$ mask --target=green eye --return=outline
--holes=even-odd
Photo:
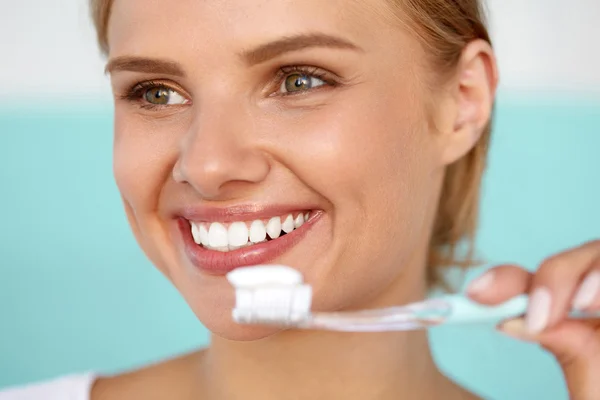
[[[322,80],[310,75],[298,73],[294,73],[287,76],[282,84],[281,89],[282,93],[290,93],[306,91],[306,90],[321,86],[326,83]]]
[[[158,86],[148,89],[144,94],[144,100],[151,104],[158,105],[186,104],[187,100],[184,97],[174,90],[167,87],[162,86]]]

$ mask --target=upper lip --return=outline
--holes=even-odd
[[[298,212],[313,211],[317,209],[314,205],[286,205],[280,204],[276,205],[246,204],[227,207],[195,206],[187,206],[183,207],[177,212],[177,216],[182,217],[189,221],[200,222],[224,222],[247,221],[266,219],[291,213]]]

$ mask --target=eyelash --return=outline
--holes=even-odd
[[[145,92],[151,89],[159,87],[164,88],[175,91],[179,93],[181,90],[162,81],[146,81],[137,83],[129,88],[120,98],[131,102],[136,102],[141,108],[151,110],[164,107],[160,105],[144,102],[144,99],[143,99]]]
[[[327,86],[334,87],[338,86],[340,82],[332,77],[332,74],[318,67],[312,66],[303,66],[294,65],[290,66],[286,66],[279,68],[275,81],[279,85],[281,85],[285,79],[294,74],[300,74],[316,78],[323,81]],[[298,92],[284,93],[278,93],[279,96],[291,96],[302,95],[308,92],[322,88],[320,85],[319,87]]]
[[[181,94],[181,89],[162,81],[146,81],[137,83],[130,87],[121,97],[121,99],[137,103],[142,108],[152,110],[159,108],[167,107],[169,106],[149,103],[144,101],[144,94],[149,90],[159,87],[178,92]],[[318,67],[310,66],[305,66],[293,65],[289,66],[280,67],[275,76],[274,81],[279,87],[290,75],[296,74],[300,74],[316,78],[324,82],[326,86],[334,87],[340,84],[337,80],[333,78],[331,74]],[[282,93],[277,92],[273,95],[284,96],[291,96],[302,95],[309,91],[320,89],[321,85],[319,87],[298,92]]]

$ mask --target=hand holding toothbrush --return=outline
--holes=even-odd
[[[552,353],[560,364],[565,376],[571,400],[585,400],[600,399],[600,320],[582,320],[568,319],[568,312],[572,309],[583,311],[600,311],[600,239],[552,256],[542,263],[536,273],[531,273],[518,265],[503,265],[495,267],[477,279],[469,286],[468,293],[473,300],[486,305],[494,305],[502,303],[518,295],[529,294],[528,310],[525,317],[506,321],[500,326],[500,330],[511,336],[522,340],[536,342]]]
[[[236,304],[231,315],[236,322],[244,324],[264,324],[303,329],[318,329],[353,332],[373,332],[415,330],[445,324],[458,324],[496,320],[504,321],[500,326],[501,331],[519,339],[537,342],[554,354],[562,367],[573,400],[595,400],[600,398],[600,241],[595,241],[556,255],[546,260],[534,274],[517,265],[502,265],[490,270],[470,284],[468,291],[470,300],[461,294],[395,307],[349,312],[311,312],[311,287],[303,282],[302,274],[292,268],[279,265],[258,266],[236,269],[227,275],[236,292]]]

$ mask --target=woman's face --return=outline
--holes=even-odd
[[[202,322],[215,333],[228,338],[254,339],[275,331],[238,326],[230,320],[234,292],[223,275],[234,267],[260,263],[278,263],[298,268],[313,287],[315,309],[344,309],[400,299],[413,287],[423,285],[423,271],[409,268],[425,253],[432,215],[435,209],[443,168],[440,145],[429,127],[425,104],[431,104],[431,94],[426,88],[429,77],[424,54],[416,40],[392,19],[382,0],[238,0],[202,1],[116,0],[109,25],[109,66],[115,98],[114,172],[132,228],[143,250],[157,267],[173,282]]]

